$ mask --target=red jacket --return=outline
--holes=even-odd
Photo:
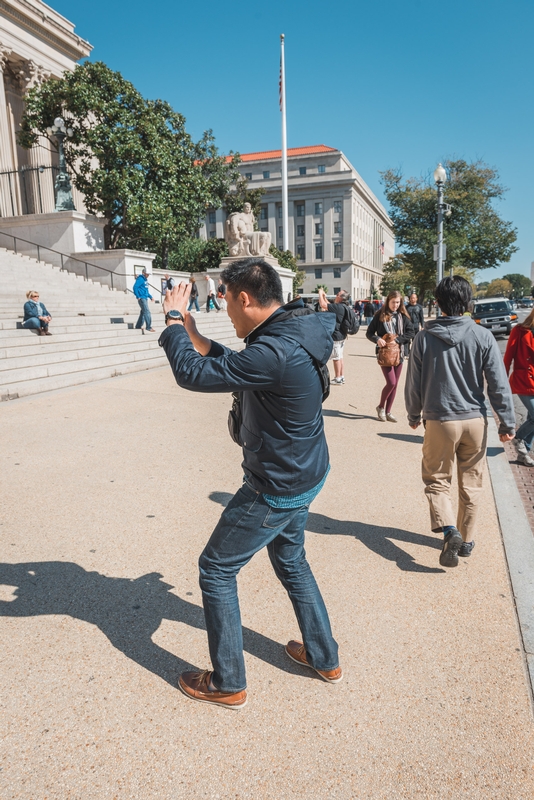
[[[518,324],[510,334],[504,358],[504,366],[508,375],[513,360],[513,370],[509,380],[513,394],[534,395],[534,333]]]

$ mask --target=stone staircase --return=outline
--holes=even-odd
[[[0,248],[0,399],[7,400],[102,379],[167,365],[167,358],[158,344],[158,337],[164,326],[161,304],[150,303],[156,333],[144,335],[134,328],[140,310],[132,294],[114,290],[31,258]],[[52,316],[51,337],[42,337],[29,330],[20,328],[26,294],[29,289],[38,291],[42,301]],[[203,334],[236,349],[242,347],[226,313],[196,314],[197,325]]]

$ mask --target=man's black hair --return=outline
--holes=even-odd
[[[229,291],[236,297],[243,291],[250,295],[261,307],[268,307],[275,303],[284,304],[281,280],[276,270],[263,259],[251,257],[237,261],[230,265],[222,271],[221,276]]]
[[[472,298],[472,291],[469,282],[465,279],[459,276],[447,277],[442,279],[436,288],[435,293],[436,300],[443,313],[449,316],[461,316],[468,311]]]

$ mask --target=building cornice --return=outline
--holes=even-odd
[[[42,11],[27,0],[0,0],[0,15],[10,20],[18,26],[25,29],[35,36],[40,38],[53,47],[75,61],[88,56],[93,49],[91,44],[84,40],[60,22],[63,18],[43,3]]]

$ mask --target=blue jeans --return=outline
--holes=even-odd
[[[23,327],[30,329],[36,329],[48,327],[46,326],[49,324],[41,320],[37,317],[32,317],[27,320],[23,322]]]
[[[259,493],[245,483],[232,499],[222,515],[199,560],[200,580],[211,661],[214,669],[213,683],[221,691],[236,692],[245,688],[246,682],[240,611],[237,593],[237,573],[250,561],[254,554],[266,546],[275,573],[288,593],[294,609],[305,646],[308,660],[316,669],[329,670],[338,667],[338,646],[332,636],[327,610],[306,558],[304,547],[304,530],[308,514],[308,506],[292,509],[272,509]]]
[[[139,317],[135,327],[139,330],[142,326],[144,321],[146,325],[147,330],[152,327],[152,322],[151,313],[149,309],[148,302],[148,298],[138,298],[138,303],[141,309]]]
[[[527,410],[527,418],[518,429],[516,433],[516,438],[524,441],[527,448],[530,452],[534,436],[534,395],[517,395]]]
[[[198,297],[191,297],[190,300],[189,305],[187,310],[190,311],[194,303],[196,311],[199,312],[200,310],[198,301]]]

